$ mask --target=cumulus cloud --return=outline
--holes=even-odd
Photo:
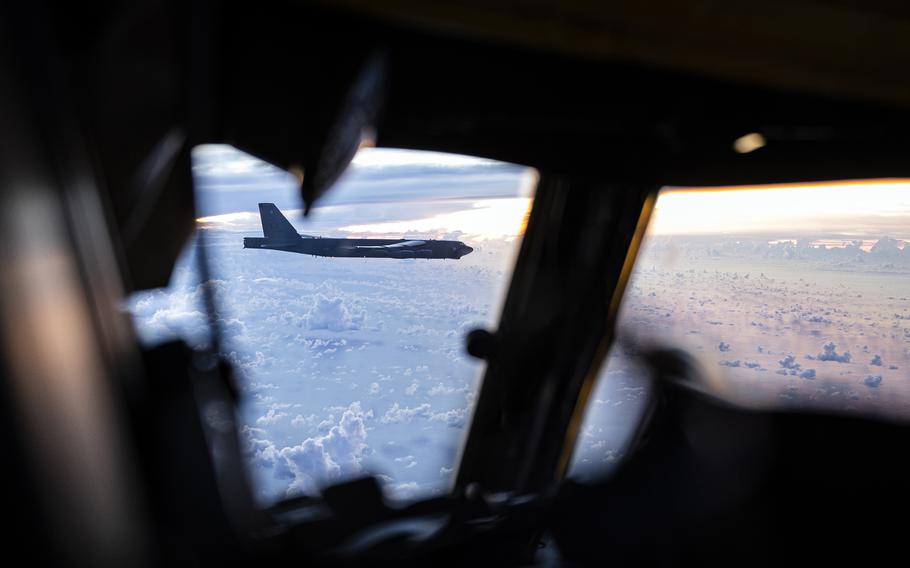
[[[315,492],[319,486],[362,471],[361,461],[368,447],[364,413],[359,402],[353,402],[345,411],[336,425],[332,427],[326,435],[308,438],[299,445],[283,448],[277,452],[293,479],[287,490],[288,495]]]
[[[318,417],[314,414],[311,414],[305,417],[302,415],[298,414],[291,420],[291,424],[296,427],[301,427],[310,425],[314,424]]]
[[[722,341],[718,344],[718,347],[719,351],[724,352],[728,352],[730,349],[730,344]]]
[[[133,303],[130,309],[137,323],[137,330],[144,341],[150,344],[155,344],[177,338],[182,338],[193,344],[199,344],[206,341],[209,334],[207,318],[203,312],[197,295],[192,293],[183,293],[171,295],[159,292],[149,294]]]
[[[198,283],[195,272],[184,269],[175,269],[176,284],[173,290],[152,290],[132,296],[126,306],[133,316],[139,334],[143,341],[149,344],[156,344],[175,339],[180,338],[195,346],[206,344],[209,339],[209,322],[204,309],[203,292],[206,286],[216,291],[223,290],[225,282],[221,280],[210,280],[203,284]],[[230,337],[241,336],[246,332],[245,326],[238,319],[218,317],[216,323],[225,335]],[[181,258],[181,262],[193,262],[192,255],[185,254]]]
[[[836,353],[836,344],[833,342],[829,342],[823,345],[823,351],[814,358],[820,361],[832,361],[842,363],[848,363],[851,359],[851,354],[847,351],[841,354]]]
[[[259,424],[268,425],[274,424],[289,414],[280,411],[275,408],[270,408],[266,414],[266,415],[259,417],[256,422]]]
[[[202,330],[207,326],[207,318],[201,311],[194,309],[183,309],[173,306],[169,306],[158,310],[149,318],[148,324],[152,327],[157,329],[162,335],[185,336],[193,337],[202,334]]]
[[[392,423],[410,422],[414,417],[430,417],[431,404],[425,403],[413,408],[407,407],[401,407],[396,401],[384,414],[380,421],[385,424]]]
[[[315,493],[319,487],[337,481],[343,477],[357,474],[362,471],[362,459],[368,450],[365,420],[369,414],[364,413],[359,402],[353,402],[343,413],[340,420],[325,435],[308,438],[298,445],[279,448],[267,438],[267,430],[245,426],[241,427],[241,439],[245,455],[252,465],[271,470],[274,478],[287,481],[286,494]]]
[[[236,338],[245,335],[247,329],[244,323],[240,320],[236,318],[230,318],[226,319],[218,319],[219,330],[224,337]]]
[[[816,373],[815,369],[804,369],[799,373],[799,377],[806,379],[815,379],[816,377]]]
[[[412,481],[403,483],[386,485],[385,488],[393,499],[406,500],[413,499],[418,494],[420,487],[417,482]]]
[[[394,458],[394,461],[403,465],[405,469],[409,469],[417,465],[417,459],[412,455],[405,456]]]
[[[882,375],[868,375],[863,381],[866,386],[873,388],[877,388],[881,384],[882,380]]]
[[[795,356],[791,354],[787,354],[783,359],[779,360],[779,365],[785,369],[794,370],[800,370],[801,366],[796,360]]]
[[[340,297],[330,298],[320,294],[316,296],[314,304],[301,319],[308,329],[315,330],[323,329],[333,331],[357,330],[362,328],[365,322],[366,314],[365,310],[358,310],[345,304],[344,300]]]
[[[247,392],[257,392],[267,390],[275,390],[279,388],[279,387],[272,383],[264,383],[253,381],[243,384],[242,389]]]
[[[876,354],[872,359],[870,362],[870,365],[878,366],[882,366],[884,364],[880,355]]]
[[[436,385],[429,389],[428,394],[431,396],[449,395],[464,391],[464,389],[458,389],[453,387],[447,386],[440,382],[436,384]]]
[[[278,457],[278,451],[274,444],[267,437],[265,429],[255,428],[247,425],[243,425],[240,430],[241,443],[244,453],[252,464],[265,468],[274,468]]]
[[[252,353],[241,354],[236,351],[231,351],[225,355],[226,359],[236,368],[241,370],[248,374],[253,370],[257,368],[267,368],[272,364],[273,360],[260,351]],[[272,388],[278,388],[273,385]]]
[[[414,324],[397,330],[398,335],[406,335],[410,336],[414,335],[418,335],[437,334],[435,330],[430,329],[421,324]]]
[[[430,417],[430,421],[445,423],[447,426],[455,428],[461,428],[464,426],[465,422],[466,409],[462,408],[457,408],[448,411],[434,414]]]

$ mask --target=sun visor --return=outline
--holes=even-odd
[[[269,30],[269,42],[251,42],[246,34],[227,34],[220,36],[217,46],[217,82],[221,95],[212,108],[202,108],[214,116],[211,131],[197,137],[197,143],[227,144],[295,175],[300,182],[300,194],[306,211],[342,174],[364,139],[373,137],[386,98],[388,70],[385,42],[376,37],[374,24],[329,21],[311,17],[303,7],[292,4],[284,17],[278,19],[267,3],[263,5],[229,5],[223,16],[234,28],[242,30]]]
[[[312,163],[304,165],[303,171],[295,173],[302,175],[301,194],[306,214],[318,198],[331,188],[345,170],[361,145],[371,144],[376,135],[377,123],[385,100],[387,77],[387,55],[382,52],[374,52],[365,61],[336,115],[329,126],[317,157]]]

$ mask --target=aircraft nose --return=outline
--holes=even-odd
[[[473,252],[474,249],[472,247],[465,245],[463,245],[461,252],[461,256],[463,256]]]

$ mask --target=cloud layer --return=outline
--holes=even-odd
[[[475,245],[475,252],[458,261],[405,261],[390,259],[328,259],[275,251],[242,249],[242,238],[260,233],[258,217],[246,214],[261,200],[298,206],[293,185],[281,171],[221,147],[208,148],[195,171],[202,215],[231,214],[201,223],[213,279],[209,282],[219,303],[216,318],[222,335],[224,356],[241,372],[243,438],[258,499],[265,504],[296,493],[316,493],[321,487],[356,475],[373,474],[382,479],[389,494],[404,498],[445,492],[453,474],[481,366],[463,351],[463,335],[475,327],[494,325],[517,244],[515,238],[494,238]],[[525,168],[483,160],[453,158],[441,163],[372,162],[356,165],[337,190],[307,221],[288,215],[300,232],[330,235],[353,223],[427,218],[469,208],[489,197],[517,197],[524,189]],[[179,261],[169,288],[138,293],[127,303],[141,337],[149,344],[180,336],[197,345],[207,341],[208,330],[192,245]]]

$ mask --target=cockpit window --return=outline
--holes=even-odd
[[[898,420],[910,419],[910,182],[899,180],[715,190],[666,189],[661,192],[622,304],[617,327],[621,343],[635,352],[650,345],[682,348],[696,358],[708,390],[729,401],[751,407],[870,414]],[[589,404],[575,453],[574,476],[587,471],[597,459],[614,460],[620,458],[637,422],[617,417],[638,417],[628,406],[640,409],[647,387],[630,369],[633,364],[618,345],[607,362]]]
[[[258,500],[265,505],[293,495],[317,493],[321,487],[358,475],[377,474],[390,496],[405,499],[447,492],[477,391],[481,364],[464,353],[464,336],[470,329],[494,325],[532,200],[537,174],[527,167],[465,156],[387,149],[363,149],[335,188],[304,219],[294,177],[228,146],[202,146],[193,152],[198,207],[197,234],[202,235],[218,306],[223,355],[241,372],[243,400],[240,412],[241,433]],[[207,339],[195,247],[191,245],[179,262],[170,288],[133,295],[129,306],[141,335],[149,343],[175,334],[196,342]]]

